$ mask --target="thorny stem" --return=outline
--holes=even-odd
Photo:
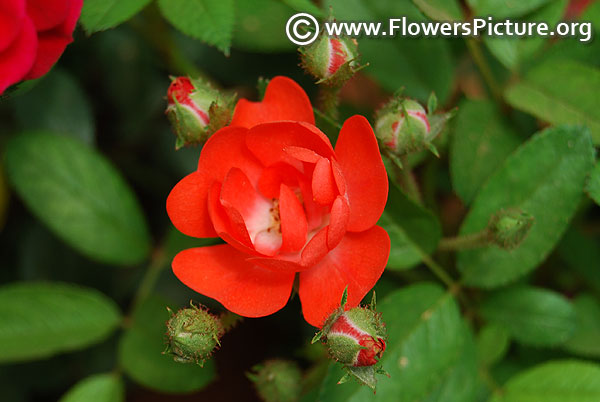
[[[482,51],[480,43],[476,40],[472,38],[467,38],[466,41],[467,47],[484,80],[489,88],[492,96],[499,105],[504,105],[501,88],[494,76],[489,65],[486,60]]]
[[[149,265],[134,296],[129,313],[132,314],[150,294],[154,288],[155,285],[161,272],[167,265],[167,257],[163,247],[161,246],[154,251]]]
[[[331,125],[339,130],[341,130],[342,126],[341,124],[323,112],[316,108],[314,108],[314,113],[319,117]]]
[[[400,171],[401,176],[402,186],[407,192],[408,196],[420,204],[422,203],[422,196],[418,184],[409,164],[408,158],[406,155],[399,158],[402,163],[403,167]]]
[[[147,20],[141,24],[135,20],[131,20],[130,24],[154,46],[164,59],[168,68],[173,74],[182,75],[187,75],[193,77],[199,77],[204,76],[203,72],[188,58],[184,54],[174,40],[173,33],[160,14],[156,5],[152,5],[146,8],[143,13]]]
[[[329,117],[333,120],[337,120],[339,113],[338,109],[339,103],[339,93],[341,89],[341,86],[321,85],[319,91],[319,104],[325,115]]]
[[[443,251],[460,250],[470,249],[484,247],[492,243],[493,237],[490,231],[487,228],[477,233],[441,239],[438,246],[438,249]]]

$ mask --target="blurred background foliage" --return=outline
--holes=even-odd
[[[600,1],[524,0],[509,8],[506,1],[382,0],[174,0],[86,1],[74,42],[47,76],[19,87],[0,101],[0,148],[4,156],[0,168],[0,384],[3,401],[122,401],[164,401],[257,399],[245,374],[255,364],[273,356],[296,360],[305,371],[302,400],[344,401],[348,400],[511,401],[549,389],[583,402],[600,396],[600,232],[600,166],[594,162],[592,143],[600,144],[600,41],[581,43],[575,39],[429,38],[358,39],[363,62],[370,63],[341,90],[341,115],[363,114],[373,121],[374,112],[397,90],[424,103],[434,90],[442,110],[458,109],[450,127],[435,141],[442,158],[425,153],[411,155],[410,163],[422,192],[422,204],[393,187],[382,222],[393,240],[388,268],[376,287],[390,338],[384,366],[392,378],[382,378],[376,396],[355,384],[335,385],[341,374],[338,366],[328,364],[321,346],[308,346],[315,330],[303,321],[297,297],[273,317],[245,320],[223,338],[223,347],[205,367],[178,364],[163,354],[167,306],[177,310],[193,299],[220,312],[221,306],[181,285],[168,268],[177,250],[213,243],[177,234],[165,212],[165,198],[176,182],[196,167],[200,148],[174,149],[174,137],[164,113],[169,75],[202,76],[221,88],[255,100],[257,79],[285,75],[293,78],[316,100],[317,86],[299,67],[296,49],[285,36],[285,21],[298,10],[326,17],[330,6],[337,20],[383,20],[404,15],[413,20],[460,20],[477,14],[553,23],[567,17],[593,22],[596,36],[600,27]],[[516,202],[537,218],[527,242],[512,253],[490,247],[453,254],[437,248],[441,238],[482,229],[493,212]],[[434,269],[440,265],[467,287],[445,289],[424,266]],[[337,129],[324,120],[317,123],[334,140]],[[539,129],[566,123],[588,127],[559,126],[531,138]]]

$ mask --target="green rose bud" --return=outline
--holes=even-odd
[[[183,309],[172,315],[167,324],[167,328],[168,346],[167,351],[174,356],[175,361],[186,363],[194,362],[202,366],[206,360],[211,356],[213,350],[220,345],[219,339],[224,333],[223,327],[219,318],[211,314],[202,307],[197,307],[191,304],[191,307]]]
[[[513,209],[502,210],[495,214],[490,220],[489,229],[492,235],[493,242],[503,249],[513,249],[519,246],[526,237],[534,222],[534,217],[520,210]]]
[[[309,46],[300,50],[301,54],[301,63],[305,70],[318,79],[320,83],[333,86],[340,86],[353,76],[356,71],[360,69],[356,60],[358,56],[358,45],[355,39],[343,38],[330,38],[322,33],[319,38]]]
[[[233,108],[233,98],[228,98],[199,79],[193,80],[187,77],[178,77],[173,79],[167,93],[168,106],[166,112],[177,138],[176,143],[176,149],[189,145],[203,144],[214,132],[228,124],[231,119]]]

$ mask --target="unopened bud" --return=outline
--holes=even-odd
[[[228,124],[231,119],[233,98],[227,98],[202,80],[185,77],[178,77],[173,79],[167,93],[168,106],[166,112],[177,138],[176,143],[176,149],[189,145],[202,144],[218,129]]]
[[[357,307],[343,313],[336,317],[326,336],[326,342],[330,355],[337,361],[343,364],[356,367],[367,366],[371,366],[377,363],[385,349],[386,345],[384,338],[385,334],[384,328],[380,321],[380,315],[374,311],[368,308]]]
[[[339,383],[345,382],[350,377],[354,377],[361,383],[375,389],[376,382],[375,373],[384,373],[379,364],[379,360],[382,356],[386,347],[386,336],[385,325],[381,319],[381,314],[375,311],[375,294],[370,307],[356,307],[345,311],[344,307],[347,300],[347,291],[345,289],[340,308],[331,314],[323,326],[322,330],[317,333],[313,339],[313,343],[320,339],[325,343],[332,358],[342,364],[347,371],[347,375],[342,378]]]
[[[526,237],[534,222],[534,217],[527,213],[516,209],[511,209],[507,210],[502,210],[495,214],[490,220],[489,229],[493,237],[493,242],[500,247],[506,249],[513,249],[519,246]]]
[[[247,374],[248,378],[253,381],[258,394],[266,402],[293,402],[298,400],[302,390],[301,386],[302,374],[297,364],[291,361],[275,359],[257,365],[252,368],[252,372]]]
[[[331,38],[321,33],[320,37],[309,46],[305,48],[301,48],[301,63],[303,67],[321,83],[334,86],[340,86],[354,75],[355,72],[360,68],[356,60],[358,56],[358,45],[356,40],[347,38],[339,38],[335,37]]]
[[[432,93],[427,104],[430,110],[426,111],[422,105],[414,100],[396,96],[377,113],[375,125],[375,134],[384,148],[394,155],[401,156],[426,149],[430,149],[438,157],[438,153],[432,141],[438,136],[445,126],[446,122],[452,117],[453,113],[434,113],[437,103],[436,97]]]
[[[167,324],[167,330],[168,344],[167,351],[174,356],[175,361],[186,363],[194,362],[203,367],[204,361],[210,357],[214,349],[221,345],[219,341],[224,332],[223,327],[218,317],[211,314],[202,307],[191,305],[191,307],[183,309],[172,315]]]

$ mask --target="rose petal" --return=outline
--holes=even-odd
[[[23,79],[31,68],[34,62],[38,44],[34,24],[29,18],[25,17],[22,24],[21,30],[10,46],[0,53],[0,93],[3,93],[7,87]]]
[[[256,157],[262,162],[263,166],[270,166],[278,162],[285,162],[302,170],[302,164],[295,158],[290,155],[284,150],[291,146],[306,148],[315,152],[321,156],[329,159],[334,156],[333,149],[329,141],[326,136],[315,127],[307,124],[295,122],[277,122],[261,124],[254,127],[248,132],[246,139],[247,146]]]
[[[287,252],[300,251],[306,242],[308,224],[303,207],[295,193],[287,185],[283,184],[281,186],[279,200],[279,209],[281,229],[282,239],[282,243],[281,252]]]
[[[335,148],[336,155],[345,179],[350,209],[350,216],[348,226],[348,231],[363,231],[375,225],[384,210],[388,193],[388,183],[387,176],[373,131],[368,122],[363,116],[356,115],[346,120],[343,126]]]
[[[0,53],[7,49],[11,43],[15,40],[21,31],[26,13],[26,9],[25,0],[13,0],[11,1],[4,1],[0,2]]]
[[[337,188],[335,184],[329,160],[321,158],[315,166],[312,177],[312,186],[313,198],[316,203],[323,205],[330,205],[334,200],[337,195]]]
[[[222,205],[221,198],[221,184],[215,181],[211,186],[208,195],[208,212],[217,234],[230,244],[242,251],[252,254],[257,254],[252,245],[252,243],[241,214],[231,206],[229,211]]]
[[[340,306],[340,302],[344,289],[348,286],[348,301],[345,309],[356,307],[367,293],[375,284],[381,275],[386,265],[390,249],[390,241],[386,231],[377,225],[368,230],[358,233],[348,233],[334,250],[330,251],[322,261],[311,269],[300,273],[299,295],[302,305],[303,314],[307,322],[316,327],[321,327],[329,315]]]
[[[263,170],[258,183],[258,188],[261,193],[264,196],[268,198],[278,198],[279,196],[281,184],[284,184],[290,187],[297,187],[301,176],[300,172],[295,168],[285,163],[278,163],[268,167]]]
[[[185,234],[196,237],[214,237],[218,234],[214,231],[213,223],[208,214],[207,199],[210,186],[216,181],[221,182],[232,167],[242,168],[249,178],[257,180],[260,174],[261,167],[257,160],[250,154],[245,145],[245,136],[247,129],[226,127],[220,130],[212,136],[203,147],[199,161],[198,171],[189,175],[177,184],[167,199],[167,211],[175,226]]]
[[[247,260],[254,264],[276,272],[284,272],[291,273],[300,272],[304,270],[311,268],[309,267],[304,267],[298,263],[290,260],[286,260],[278,257],[268,258],[252,257]]]
[[[344,195],[346,194],[346,182],[343,173],[339,164],[335,159],[331,159],[330,161],[332,166],[332,171],[336,185],[338,189],[339,194]]]
[[[174,274],[187,286],[199,293],[217,300],[227,309],[237,314],[248,317],[260,317],[272,314],[284,307],[290,295],[295,273],[277,273],[254,265],[246,260],[247,256],[228,245],[218,245],[209,247],[195,248],[182,251],[174,259],[172,265]]]
[[[330,222],[327,237],[327,245],[330,250],[336,247],[345,235],[350,212],[347,200],[342,196],[338,196],[333,203],[330,215]]]
[[[246,147],[246,137],[248,130],[238,127],[231,127],[227,126],[219,130],[209,138],[203,147],[198,164],[198,171],[205,175],[221,182],[232,167],[240,168],[249,179],[251,183],[256,184],[263,169],[259,162]]]
[[[58,35],[49,32],[45,32],[38,35],[38,43],[37,52],[34,64],[24,79],[35,79],[40,77],[48,72],[61,56],[68,44],[72,42],[72,37],[68,36]]]
[[[327,244],[327,237],[328,227],[324,227],[315,234],[309,241],[306,245],[301,254],[301,265],[305,267],[310,267],[316,264],[324,258],[329,251]]]
[[[292,80],[286,77],[279,76],[272,79],[268,85],[262,102],[251,102],[245,99],[240,99],[236,106],[232,120],[231,125],[249,128],[261,123],[286,120],[304,122],[314,124],[314,115],[310,101],[302,88]]]
[[[217,235],[208,213],[207,202],[209,188],[210,184],[206,176],[197,172],[193,172],[180,181],[172,190],[167,199],[166,206],[168,215],[172,222],[179,231],[189,236],[198,237],[216,237]]]
[[[25,78],[28,79],[35,79],[47,73],[61,56],[68,44],[72,42],[72,33],[75,27],[81,11],[83,0],[69,0],[69,8],[66,17],[62,23],[50,30],[38,32],[38,45],[36,58],[33,66]],[[41,2],[46,0],[38,0]]]
[[[37,31],[42,31],[50,29],[64,23],[71,6],[71,0],[27,0],[27,14],[33,21]]]
[[[309,149],[301,147],[291,146],[287,146],[289,147],[284,148],[284,152],[296,159],[304,162],[313,163],[317,163],[321,158],[317,153]]]

